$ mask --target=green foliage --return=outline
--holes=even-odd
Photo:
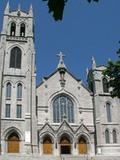
[[[53,13],[53,17],[56,21],[61,20],[62,20],[63,17],[65,4],[69,1],[67,0],[44,0],[42,1],[47,1],[48,3],[49,13]],[[89,3],[93,1],[93,2],[97,2],[100,0],[87,0]]]
[[[120,60],[118,60],[114,62],[111,60],[109,60],[107,65],[107,69],[103,72],[104,75],[109,77],[110,79],[108,83],[110,84],[108,85],[114,89],[111,91],[111,93],[112,97],[116,97],[120,98]],[[120,48],[117,52],[119,59],[120,57]]]

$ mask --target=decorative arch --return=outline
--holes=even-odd
[[[23,134],[22,133],[18,128],[14,127],[11,127],[7,129],[3,132],[2,138],[3,136],[5,140],[7,140],[9,135],[13,132],[16,132],[19,137],[19,138],[22,142],[23,138]]]
[[[54,142],[54,138],[55,138],[53,134],[49,132],[45,132],[43,133],[41,134],[43,135],[39,135],[39,136],[41,140],[40,142],[43,143],[43,139],[48,136],[48,138],[49,136],[53,144]]]
[[[20,35],[21,37],[25,37],[25,33],[26,27],[25,23],[21,23],[20,26]]]
[[[57,137],[58,143],[60,143],[61,137],[65,135],[65,136],[69,137],[71,145],[73,142],[73,138],[74,138],[73,134],[68,131],[63,131],[59,133],[58,133]]]
[[[16,46],[17,47],[13,47],[11,50],[10,55],[10,68],[15,68],[20,69],[21,67],[21,62],[22,52],[20,48]]]
[[[16,23],[15,22],[11,22],[10,27],[10,36],[15,36],[16,32]]]
[[[55,123],[59,123],[63,121],[65,119],[70,123],[74,123],[75,119],[74,121],[75,117],[74,119],[74,104],[72,100],[68,95],[64,94],[60,94],[58,95],[55,97],[54,97],[52,105],[53,115],[53,122]]]

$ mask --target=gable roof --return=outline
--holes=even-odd
[[[58,72],[60,71],[57,69],[49,75],[42,78],[45,79],[43,80],[42,81],[42,82],[35,87],[37,88],[43,84],[44,82],[44,80],[47,81],[49,79]],[[76,78],[73,74],[66,69],[65,72],[67,72],[72,78],[78,82],[81,82],[81,79]],[[87,91],[91,93],[91,92],[87,86],[82,83],[81,84]]]

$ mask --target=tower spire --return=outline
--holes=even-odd
[[[21,9],[21,5],[19,3],[18,5],[18,11],[22,10]]]
[[[7,14],[8,14],[10,9],[9,2],[8,0],[6,7],[5,6],[5,10],[4,13]]]
[[[96,67],[96,62],[94,57],[92,57],[92,69],[95,69]]]
[[[32,4],[30,5],[29,14],[32,18],[33,16],[33,9]]]
[[[66,69],[66,67],[64,63],[64,58],[62,57],[66,56],[61,52],[58,54],[56,55],[59,56],[59,62],[57,68],[57,69],[64,68]]]

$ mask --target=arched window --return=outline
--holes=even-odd
[[[20,82],[17,86],[17,99],[22,99],[22,84]]]
[[[117,134],[115,128],[112,133],[113,137],[113,143],[117,143]]]
[[[105,141],[107,144],[110,143],[109,130],[107,128],[105,131]]]
[[[11,25],[10,30],[10,34],[11,36],[15,36],[16,30],[16,26],[15,22],[12,22]]]
[[[102,81],[103,85],[103,91],[104,93],[108,93],[109,91],[109,89],[108,80],[104,77]]]
[[[111,107],[111,104],[110,103],[106,103],[106,107],[107,119],[108,122],[112,122]]]
[[[61,95],[55,99],[53,103],[53,121],[54,123],[58,123],[62,121],[64,120],[62,119],[66,119],[68,122],[73,123],[74,123],[74,105],[70,98],[68,98],[68,97],[64,95]]]
[[[21,37],[25,37],[25,24],[23,22],[20,26],[20,35]]]
[[[11,98],[11,83],[9,81],[6,85],[6,98],[9,99]]]
[[[21,67],[21,57],[22,53],[20,48],[16,47],[15,47],[11,50],[10,59],[10,68],[16,68],[20,69]]]

